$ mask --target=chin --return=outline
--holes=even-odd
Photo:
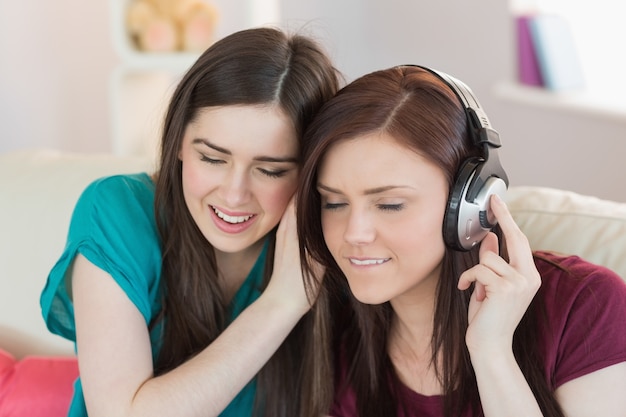
[[[380,292],[375,289],[370,288],[366,289],[354,289],[350,287],[352,293],[355,298],[360,302],[364,304],[373,305],[379,305],[389,301],[389,298],[385,296],[385,294]]]
[[[226,240],[222,239],[215,239],[212,244],[215,249],[226,253],[238,253],[250,248],[259,240],[248,239],[244,240],[230,239]]]
[[[215,250],[222,252],[229,253],[236,253],[246,249],[254,243],[252,239],[248,237],[244,238],[240,237],[229,237],[216,234],[207,233],[203,235]]]

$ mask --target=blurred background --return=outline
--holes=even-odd
[[[213,0],[209,2],[217,12],[213,34],[216,39],[239,29],[268,24],[308,33],[324,44],[348,81],[373,70],[405,63],[420,64],[443,70],[466,82],[479,98],[503,143],[501,158],[513,184],[555,187],[626,202],[625,176],[622,169],[626,155],[626,57],[622,51],[626,30],[619,21],[626,13],[626,6],[614,1],[572,2],[553,0],[484,0],[477,2],[462,0]],[[77,0],[21,0],[17,2],[0,1],[0,153],[21,149],[48,148],[81,153],[154,154],[164,105],[180,74],[191,65],[197,54],[191,52],[151,54],[139,51],[131,44],[126,27],[126,10],[132,0],[81,1]],[[562,58],[561,74],[569,69],[583,75],[581,84],[556,88],[526,82],[520,77],[519,16],[557,15],[570,31],[544,41],[547,50],[563,52],[566,44],[575,46],[575,55]]]

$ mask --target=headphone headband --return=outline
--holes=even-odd
[[[495,220],[489,208],[489,199],[492,194],[504,195],[509,183],[507,175],[500,163],[497,151],[501,146],[499,134],[491,125],[487,116],[477,98],[466,84],[444,72],[418,65],[407,65],[420,68],[434,75],[450,88],[454,92],[465,111],[469,135],[474,145],[482,149],[483,158],[470,158],[464,162],[459,170],[455,184],[450,193],[444,221],[444,228],[443,233],[446,244],[453,249],[462,251],[470,249],[481,240],[495,225]]]

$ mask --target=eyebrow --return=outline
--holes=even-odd
[[[389,185],[387,186],[382,186],[364,190],[363,195],[372,195],[382,193],[390,190],[397,189],[401,189],[412,188],[404,185]],[[338,194],[344,194],[340,190],[330,187],[320,183],[318,183],[317,186],[318,189],[321,189],[331,193]]]
[[[298,163],[298,159],[295,157],[282,157],[262,156],[258,156],[252,159],[258,161],[265,162],[288,163]],[[231,151],[225,148],[219,146],[212,143],[208,140],[203,138],[197,138],[192,141],[192,144],[202,144],[214,150],[227,155],[232,155]]]

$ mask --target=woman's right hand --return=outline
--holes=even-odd
[[[460,277],[458,287],[463,290],[467,289],[473,281],[476,285],[470,303],[468,314],[469,324],[466,337],[467,346],[472,355],[482,355],[492,359],[495,354],[511,351],[514,332],[540,286],[541,278],[534,263],[532,252],[527,239],[515,222],[503,201],[499,197],[493,196],[490,204],[500,226],[507,245],[509,262],[500,256],[498,248],[498,240],[495,234],[489,233],[481,244],[478,264],[464,272]]]
[[[301,267],[299,247],[299,241],[297,233],[295,207],[295,196],[287,206],[277,230],[273,272],[271,280],[264,294],[275,296],[283,302],[287,303],[303,316],[308,311],[317,296],[319,288],[315,283],[319,283],[323,273],[323,267],[319,266],[314,270],[315,275],[314,280],[307,280],[313,283],[314,288],[308,288],[312,299],[307,298],[307,291]]]
[[[468,312],[468,327],[466,335],[466,342],[475,373],[483,411],[485,416],[519,415],[528,416],[538,416],[542,415],[531,389],[517,362],[512,348],[514,332],[540,286],[541,278],[534,263],[532,252],[527,239],[515,222],[505,204],[498,196],[494,195],[490,199],[491,208],[498,221],[506,243],[508,254],[508,261],[500,255],[498,241],[495,234],[489,233],[482,242],[479,253],[480,262],[463,273],[459,280],[459,289],[466,290],[472,282],[476,284],[470,300]]]

